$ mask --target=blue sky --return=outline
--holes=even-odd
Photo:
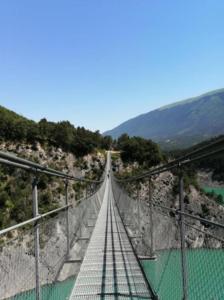
[[[218,0],[69,0],[0,0],[0,104],[36,121],[44,117],[53,121],[68,120],[74,124],[103,132],[130,118],[175,101],[198,95],[211,90],[224,87],[224,0]]]

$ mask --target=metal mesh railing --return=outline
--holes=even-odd
[[[32,299],[36,299],[36,283],[35,260],[34,233],[34,229],[25,229],[27,230],[11,231],[9,235],[18,235],[18,237],[10,240],[6,237],[2,237],[0,257],[0,299],[13,299],[17,300]],[[69,293],[68,280],[67,281],[68,276],[64,276],[64,280],[60,280],[59,275],[65,261],[67,252],[66,245],[66,235],[65,218],[66,212],[62,211],[52,218],[46,219],[39,223],[40,237],[40,248],[39,271],[40,295],[40,299],[46,300],[55,299],[61,299],[61,294]],[[70,289],[72,279],[70,277]]]
[[[130,198],[124,189],[115,182],[113,182],[113,188],[117,203],[123,219],[126,223],[129,234],[133,237],[132,242],[137,252],[142,258],[142,264],[148,279],[160,299],[168,300],[191,299],[215,299],[219,300],[224,299],[224,228],[221,223],[220,226],[211,219],[207,221],[199,216],[186,214],[185,208],[181,210],[163,206],[156,202],[150,203],[148,194],[144,199],[135,195],[135,199]],[[152,216],[149,215],[152,208]],[[183,245],[181,245],[181,239],[183,239]]]
[[[0,299],[20,299],[22,292],[25,299],[31,299],[35,288],[35,276],[34,267],[35,263],[34,252],[34,236],[32,228],[31,230],[26,230],[19,233],[14,231],[10,232],[11,238],[7,237],[1,237],[0,256]],[[11,236],[15,236],[14,238]]]
[[[10,299],[23,300],[25,299],[48,300],[66,299],[74,283],[74,276],[77,272],[84,254],[87,243],[93,229],[101,204],[101,198],[105,185],[102,184],[103,180],[94,180],[83,178],[79,178],[74,176],[19,157],[5,152],[0,152],[0,163],[29,172],[33,176],[27,176],[26,180],[32,178],[32,201],[28,201],[31,197],[29,190],[31,187],[31,182],[22,182],[24,191],[18,197],[18,192],[23,188],[21,186],[17,189],[13,187],[11,196],[19,199],[21,203],[20,208],[16,211],[20,218],[15,218],[18,224],[0,230],[0,300]],[[69,199],[69,191],[72,190],[70,182],[79,182],[79,187],[86,188],[86,198],[73,203],[73,199]],[[65,189],[62,196],[62,187],[63,183],[55,182],[53,190],[47,188],[47,179],[40,176],[44,174],[47,176],[53,176],[64,181]],[[88,187],[93,193],[93,189],[97,184],[102,186],[91,195],[87,195]],[[1,211],[3,216],[10,216],[9,212],[7,208]],[[58,208],[60,202],[65,202],[65,206]],[[72,191],[70,196],[74,197],[74,191]],[[0,224],[9,224],[6,221]],[[28,220],[20,222],[27,218]]]
[[[224,284],[223,286],[224,278],[224,229],[219,228],[214,225],[206,228],[206,224],[196,223],[189,217],[185,217],[185,227],[186,233],[185,238],[187,246],[186,258],[187,276],[188,280],[187,282],[189,299],[224,299]]]
[[[152,283],[159,298],[160,299],[183,299],[183,280],[182,276],[181,253],[180,231],[179,224],[177,218],[173,217],[173,218],[165,211],[161,209],[156,209],[154,206],[153,211],[153,219],[156,220],[154,227],[155,228],[153,236],[154,241],[153,242],[154,246],[153,251],[155,258],[154,260],[146,261],[142,261],[147,276]]]
[[[88,240],[91,235],[101,204],[101,195],[104,190],[104,183],[99,190],[87,198],[82,199],[67,208],[58,211],[51,215],[47,216],[18,229],[11,230],[0,236],[0,299],[30,300],[37,299],[37,283],[35,241],[36,227],[38,225],[39,237],[39,256],[38,265],[39,299],[44,300],[55,300],[67,299],[74,284],[75,276],[79,269],[82,258],[83,259]],[[67,246],[69,242],[69,252]]]
[[[41,294],[41,299],[52,299],[53,294],[55,299],[59,299],[59,295],[56,295],[56,286],[59,281],[59,276],[65,262],[67,253],[67,249],[66,222],[65,223],[67,211],[62,211],[56,216],[50,219],[45,221],[40,224],[40,272]]]

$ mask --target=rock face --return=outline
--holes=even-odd
[[[130,197],[125,196],[125,192],[121,191],[119,203],[120,208],[125,220],[128,225],[128,229],[131,236],[138,236],[138,238],[133,239],[133,243],[137,251],[140,255],[150,255],[151,247],[151,230],[153,226],[153,250],[159,250],[176,248],[180,248],[180,235],[179,216],[172,211],[172,209],[179,209],[179,197],[173,193],[173,187],[176,179],[171,172],[165,172],[152,179],[151,198],[149,196],[148,183],[141,183],[140,190],[137,194],[135,187],[128,186]],[[210,248],[219,248],[224,246],[224,230],[201,221],[196,220],[189,217],[184,217],[185,227],[185,242],[187,247],[192,248],[199,248],[203,247]],[[217,204],[214,200],[209,198],[201,192],[190,186],[189,191],[185,191],[184,196],[184,200],[185,212],[194,216],[207,219],[224,225],[223,212],[224,214],[224,207]],[[150,199],[152,199],[154,206],[153,205],[152,225],[150,221]],[[161,206],[168,207],[170,210],[162,208]],[[120,192],[116,192],[118,198]]]
[[[86,176],[90,177],[94,175],[102,173],[104,168],[105,162],[105,158],[104,154],[99,152],[86,156],[82,158],[77,158],[71,153],[62,151],[62,149],[57,147],[49,146],[43,146],[38,143],[34,145],[17,143],[2,142],[0,145],[0,150],[8,152],[41,164],[41,165],[53,168],[76,177],[81,177]],[[50,192],[53,193],[54,201],[60,205],[64,205],[65,201],[64,196],[57,191],[65,188],[62,180],[58,180],[55,176],[52,181],[48,182],[47,187]],[[87,191],[83,190],[75,191],[74,186],[73,187],[74,182],[69,182],[68,190],[70,202],[85,195]]]

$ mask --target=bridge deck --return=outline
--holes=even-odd
[[[111,184],[111,180],[107,178],[106,186],[102,204],[96,224],[79,273],[74,287],[69,300],[92,300],[115,299],[119,300],[136,299],[152,299],[152,296],[145,281],[143,274],[132,248],[119,214],[115,205]]]

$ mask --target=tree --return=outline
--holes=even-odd
[[[109,150],[110,150],[113,142],[113,140],[111,136],[104,136],[102,139],[101,147],[104,149]]]
[[[146,167],[150,167],[156,165],[161,162],[163,158],[160,150],[158,145],[150,140],[147,140],[140,137],[130,137],[126,134],[124,134],[118,139],[117,146],[118,144],[118,149],[121,150],[121,157],[124,162],[137,162],[141,165]]]

